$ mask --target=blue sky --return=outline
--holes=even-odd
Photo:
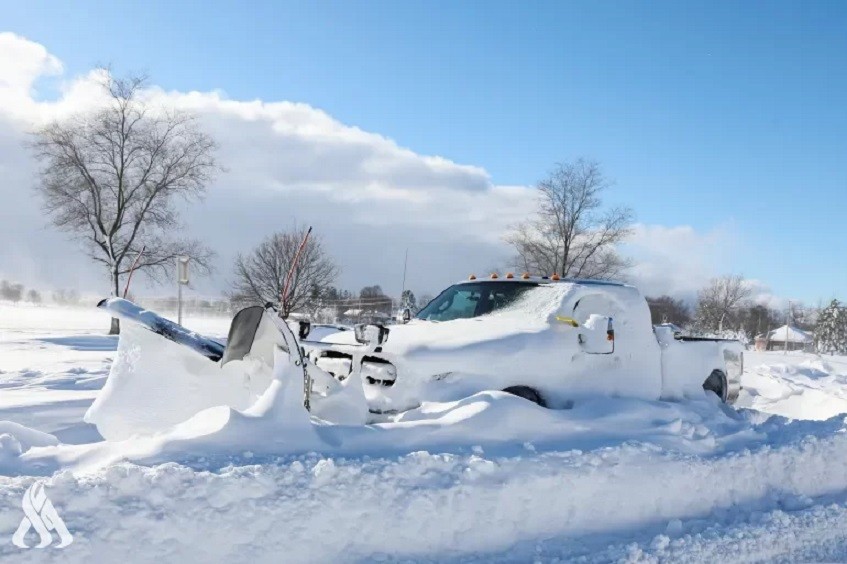
[[[160,86],[178,91],[222,89],[230,98],[297,101],[319,108],[344,123],[382,134],[419,153],[440,155],[459,163],[481,166],[498,185],[533,184],[557,161],[583,155],[598,159],[616,183],[609,200],[633,206],[641,223],[691,226],[698,230],[725,229],[734,235],[724,252],[724,269],[763,280],[779,295],[815,301],[845,294],[847,283],[847,231],[843,224],[847,200],[847,3],[839,2],[585,2],[334,2],[292,3],[150,2],[130,4],[112,1],[76,4],[53,2],[2,3],[2,27],[44,45],[64,63],[66,75],[81,74],[97,64],[112,63],[117,72],[146,70]]]

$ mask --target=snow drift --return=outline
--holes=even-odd
[[[350,458],[310,454],[286,458],[246,453],[222,467],[196,460],[188,466],[169,463],[147,467],[121,463],[83,476],[61,471],[47,482],[48,492],[78,541],[62,553],[63,561],[110,560],[123,556],[127,546],[143,547],[144,560],[266,561],[284,554],[292,561],[356,561],[376,559],[489,559],[501,553],[511,560],[533,560],[539,538],[562,545],[560,556],[572,557],[575,549],[601,551],[622,534],[642,542],[643,549],[659,554],[696,534],[705,524],[732,523],[735,516],[783,510],[805,510],[822,497],[844,491],[847,479],[840,469],[847,461],[847,437],[842,420],[816,427],[817,437],[808,437],[793,424],[777,419],[760,424],[731,420],[705,403],[666,408],[674,414],[701,411],[702,415],[655,426],[653,437],[627,438],[612,404],[605,406],[609,414],[592,413],[621,434],[612,445],[592,438],[576,449],[566,440],[560,440],[558,451],[540,451],[534,443],[514,444],[510,454],[475,446],[465,452],[436,454],[420,451],[398,457]],[[2,506],[13,510],[29,480],[19,480],[2,489]],[[666,410],[636,400],[640,422]],[[671,445],[704,448],[703,441],[714,457],[684,453]],[[9,546],[2,545],[0,554],[11,555]],[[762,554],[765,547],[755,546],[754,556]],[[17,523],[3,523],[0,533]],[[620,546],[619,559],[629,550]],[[664,432],[666,441],[653,442]],[[739,552],[734,560],[750,558]]]
[[[96,425],[102,436],[110,440],[121,440],[131,436],[155,433],[183,422],[205,409],[217,406],[224,406],[245,410],[255,403],[268,386],[271,378],[271,368],[258,359],[247,359],[222,366],[153,333],[130,323],[124,323],[116,357],[106,384],[85,415],[85,421]]]

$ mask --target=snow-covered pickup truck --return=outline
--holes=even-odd
[[[449,401],[484,390],[504,390],[551,408],[564,408],[583,396],[600,394],[652,399],[675,399],[702,395],[704,390],[713,392],[723,401],[732,402],[738,395],[743,364],[743,346],[737,341],[678,337],[670,328],[652,326],[648,305],[637,289],[628,285],[606,282],[492,275],[492,279],[472,279],[450,286],[405,324],[383,326],[364,326],[301,343],[312,363],[342,382],[355,373],[362,379],[370,411],[378,413],[399,412],[419,406],[422,401]]]
[[[634,287],[613,283],[505,276],[501,279],[471,280],[450,286],[407,323],[392,326],[360,325],[353,331],[281,320],[272,304],[244,308],[232,320],[226,344],[194,332],[124,299],[112,298],[101,301],[98,308],[125,321],[108,380],[84,417],[108,440],[121,440],[133,435],[161,433],[211,408],[230,408],[248,418],[276,404],[281,389],[293,401],[285,404],[287,410],[300,402],[314,417],[331,424],[358,425],[413,408],[430,409],[427,402],[460,400],[482,391],[503,390],[550,408],[565,408],[583,396],[612,395],[649,399],[679,399],[713,392],[724,401],[732,401],[738,393],[743,360],[741,344],[736,341],[679,338],[671,327],[652,327],[647,303]]]

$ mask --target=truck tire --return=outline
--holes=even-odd
[[[726,403],[728,394],[728,390],[727,377],[723,371],[715,369],[703,383],[703,389],[708,392],[713,392],[720,398],[722,402]]]
[[[547,407],[546,403],[540,393],[533,388],[527,386],[520,385],[516,386],[511,386],[504,389],[502,391],[525,399],[534,403],[542,407]]]

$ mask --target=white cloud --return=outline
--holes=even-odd
[[[755,303],[779,310],[785,310],[788,305],[789,299],[782,296],[775,295],[769,285],[758,279],[748,279],[746,282],[751,291],[751,300]],[[798,300],[791,300],[796,304],[801,302]]]
[[[298,224],[313,224],[344,269],[339,286],[354,290],[366,284],[381,283],[390,292],[399,293],[405,249],[409,248],[409,278],[413,291],[432,292],[470,273],[506,263],[510,253],[501,240],[507,228],[525,218],[534,207],[534,193],[529,187],[494,185],[484,168],[455,163],[442,157],[420,155],[383,136],[343,124],[322,111],[302,103],[229,100],[220,92],[174,92],[152,87],[144,93],[153,103],[188,110],[199,115],[203,126],[220,144],[219,161],[229,170],[210,186],[205,202],[186,208],[184,215],[190,234],[205,239],[219,254],[217,276],[200,286],[208,294],[224,289],[234,254],[251,248],[269,233]],[[78,287],[83,290],[106,291],[106,281],[67,238],[46,226],[33,190],[36,166],[22,145],[27,130],[40,123],[90,109],[103,103],[102,71],[95,70],[78,77],[61,77],[62,64],[41,45],[7,32],[0,34],[0,197],[0,275],[31,284]],[[625,251],[639,261],[632,278],[649,294],[670,294],[690,299],[709,277],[721,274],[734,238],[731,228],[725,225],[704,233],[687,226],[670,227],[638,225]],[[58,97],[46,99],[36,91],[40,77],[58,75],[61,81]]]
[[[507,253],[500,240],[506,227],[523,218],[532,207],[532,191],[527,187],[494,186],[485,170],[475,166],[461,165],[439,156],[421,156],[385,137],[342,124],[324,112],[300,103],[229,100],[219,92],[166,92],[153,86],[144,94],[154,103],[196,112],[204,128],[220,143],[219,161],[229,170],[209,187],[206,202],[187,208],[184,215],[191,234],[205,239],[219,254],[219,275],[204,287],[209,291],[224,288],[234,253],[248,249],[272,231],[298,224],[314,224],[345,270],[339,285],[353,289],[375,281],[396,292],[401,274],[403,252],[410,247],[409,273],[418,291],[432,291],[472,270],[501,262]],[[65,80],[58,98],[45,101],[33,89],[41,75],[61,73],[61,63],[42,46],[10,33],[0,35],[0,137],[0,169],[8,174],[0,189],[5,204],[0,238],[11,242],[0,254],[0,275],[59,286],[78,280],[94,285],[100,280],[98,274],[63,236],[45,228],[34,194],[27,189],[34,183],[35,164],[22,146],[25,131],[46,120],[61,118],[103,104],[100,70]]]
[[[25,40],[9,32],[2,32],[0,36],[0,92],[4,106],[4,112],[11,113],[25,112],[31,104],[33,86],[36,80],[41,76],[58,74],[62,72],[62,64],[58,59],[48,53],[42,45]]]
[[[632,236],[623,251],[637,261],[631,273],[631,281],[642,289],[645,295],[657,296],[665,294],[684,299],[693,303],[699,290],[706,285],[711,278],[727,275],[744,273],[727,270],[726,265],[731,264],[739,252],[739,236],[731,225],[722,225],[705,232],[699,231],[690,226],[678,226],[672,227],[637,224]],[[779,309],[787,307],[787,300],[772,293],[771,288],[760,279],[745,279],[751,291],[751,300],[756,303]]]
[[[624,248],[625,252],[636,260],[636,265],[632,272],[632,280],[643,289],[645,294],[654,295],[666,294],[691,300],[708,279],[723,274],[722,266],[728,263],[727,252],[732,252],[735,235],[730,226],[721,226],[707,232],[700,232],[689,226],[678,226],[672,227],[637,224],[634,229],[632,237]]]

